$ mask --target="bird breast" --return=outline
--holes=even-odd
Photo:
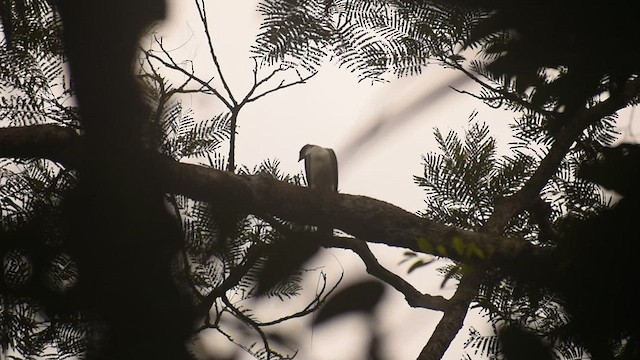
[[[324,149],[317,149],[309,154],[308,160],[310,164],[310,170],[311,174],[308,174],[309,186],[312,188],[333,190],[334,184],[333,186],[334,179],[332,159],[328,151]]]

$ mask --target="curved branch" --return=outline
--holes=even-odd
[[[224,281],[207,295],[198,307],[199,313],[207,313],[214,303],[216,299],[223,297],[227,291],[237,285],[241,280],[251,269],[256,263],[259,258],[265,255],[270,245],[255,244],[249,249],[246,255],[243,263],[230,269],[230,273]]]
[[[274,320],[263,322],[255,322],[260,326],[269,326],[281,323],[290,319],[302,317],[311,313],[317,310],[320,306],[324,304],[329,296],[337,289],[339,285],[342,281],[344,274],[343,272],[340,277],[336,283],[325,293],[327,283],[326,280],[326,275],[322,272],[323,281],[323,285],[319,292],[314,298],[304,309],[297,312]]]
[[[252,319],[248,316],[244,314],[241,310],[235,307],[229,300],[225,294],[221,295],[221,299],[226,306],[230,309],[231,314],[251,328],[258,334],[261,339],[265,349],[266,353],[266,360],[271,359],[271,355],[274,354],[279,355],[270,348],[269,341],[265,333],[257,323]],[[255,354],[248,349],[249,353],[255,356]]]
[[[322,243],[325,246],[347,249],[354,251],[363,261],[369,274],[392,286],[396,290],[404,295],[407,302],[411,307],[418,308],[423,308],[440,311],[447,309],[449,305],[447,299],[441,296],[435,296],[421,293],[409,283],[396,274],[383,267],[378,261],[365,242],[355,238],[341,237],[335,237]]]

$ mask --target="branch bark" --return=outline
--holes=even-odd
[[[334,237],[323,242],[323,246],[347,249],[351,250],[357,254],[365,264],[367,272],[372,275],[390,285],[405,296],[405,299],[411,307],[419,308],[423,308],[440,311],[445,311],[449,306],[449,301],[445,298],[441,296],[435,296],[421,293],[409,283],[396,274],[383,267],[378,261],[365,242],[356,238],[338,237]]]
[[[146,171],[151,172],[166,192],[182,194],[197,200],[222,202],[231,211],[256,214],[268,214],[301,224],[329,227],[339,229],[364,241],[383,244],[446,257],[481,267],[497,267],[508,266],[525,269],[530,262],[550,256],[549,249],[535,247],[518,239],[490,235],[459,229],[422,218],[389,203],[363,196],[325,192],[298,186],[276,180],[267,175],[239,175],[191,164],[181,163],[167,157],[151,155],[137,165]],[[0,128],[0,157],[39,157],[57,161],[68,167],[74,167],[83,151],[81,135],[72,135],[68,129],[54,125],[39,125],[20,128]]]
[[[558,135],[553,145],[534,174],[520,191],[499,203],[482,232],[470,232],[424,219],[388,203],[363,196],[323,192],[278,181],[267,175],[245,176],[189,164],[180,163],[168,158],[151,155],[140,165],[155,175],[165,191],[182,194],[198,200],[222,202],[230,209],[241,213],[266,214],[302,224],[336,228],[367,242],[381,243],[450,258],[474,266],[475,272],[463,278],[454,297],[448,301],[431,297],[426,297],[392,276],[378,264],[365,245],[358,240],[329,244],[337,247],[350,248],[362,258],[369,271],[383,277],[406,296],[410,305],[442,310],[445,314],[430,339],[421,352],[419,359],[436,359],[441,357],[462,326],[468,308],[477,293],[483,275],[487,269],[508,269],[520,277],[534,276],[538,278],[553,274],[556,268],[552,250],[533,246],[526,241],[499,236],[507,221],[538,198],[540,192],[573,144],[589,126],[622,108],[640,92],[640,79],[634,79],[619,96],[612,97],[593,107],[579,112],[569,121]],[[22,128],[0,128],[0,157],[40,157],[50,159],[74,167],[83,148],[81,138],[73,130],[53,125],[44,125]],[[533,275],[531,268],[541,269]]]

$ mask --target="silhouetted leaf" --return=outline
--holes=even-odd
[[[413,263],[407,272],[408,274],[419,268],[423,267],[430,264],[435,261],[435,258],[427,261],[421,260],[419,260]]]
[[[368,280],[350,286],[340,291],[327,301],[327,302],[319,311],[313,325],[317,325],[325,321],[341,315],[345,315],[352,312],[371,313],[374,309],[381,299],[384,292],[384,287],[380,282],[372,280]]]
[[[506,360],[550,360],[554,359],[549,345],[543,342],[541,338],[515,325],[505,327],[500,330],[498,335],[501,343],[503,353]]]
[[[640,177],[640,169],[637,164],[640,164],[640,145],[636,144],[621,144],[615,147],[601,149],[596,161],[588,162],[582,165],[580,170],[579,175],[585,179],[599,184],[624,196],[632,195],[637,196],[639,191],[636,180]]]
[[[280,239],[276,245],[273,253],[268,256],[264,266],[258,277],[257,295],[265,295],[268,291],[279,283],[296,274],[303,264],[316,254],[320,248],[312,234],[308,237],[300,237]]]

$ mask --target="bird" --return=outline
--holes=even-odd
[[[300,149],[299,160],[305,159],[305,170],[308,187],[321,190],[337,192],[338,188],[338,170],[337,159],[335,153],[332,149],[310,144],[306,144]],[[328,239],[333,236],[333,228],[317,227],[316,230],[320,237]]]
[[[305,170],[308,187],[323,190],[338,191],[338,170],[337,159],[335,153],[332,149],[310,144],[306,144],[300,149],[299,160],[305,159]]]

